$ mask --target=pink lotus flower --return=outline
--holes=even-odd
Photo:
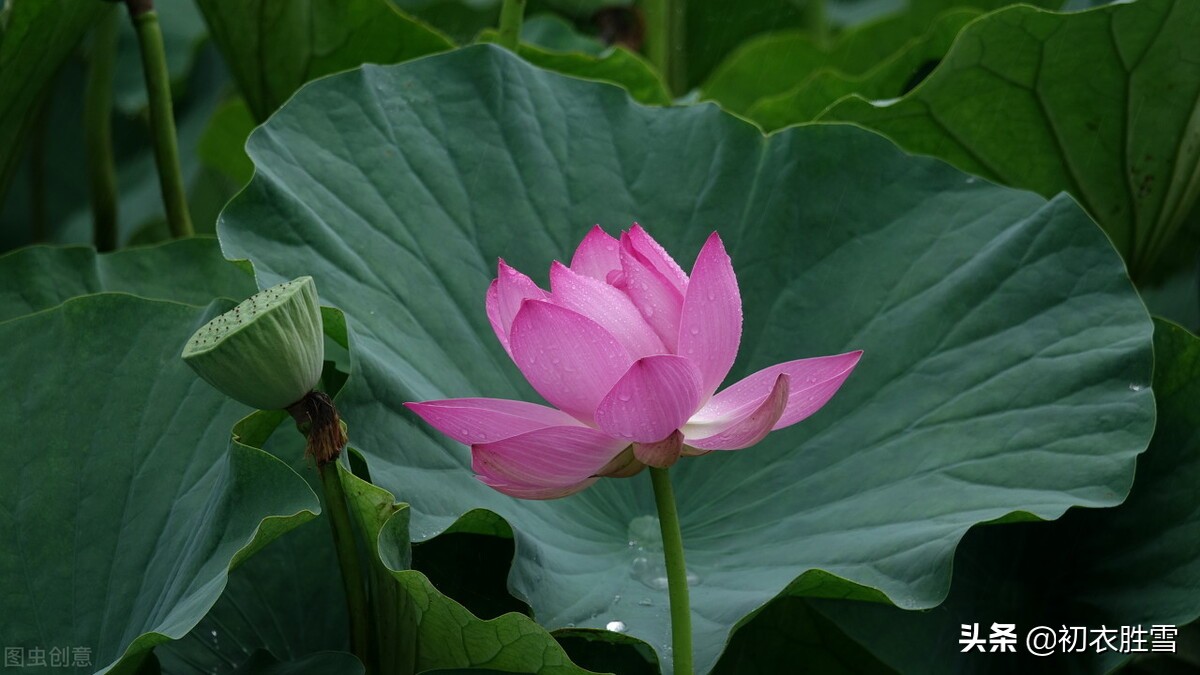
[[[748,448],[772,431],[795,424],[816,412],[833,396],[857,364],[862,351],[786,362],[767,367],[716,393],[736,358],[742,327],[741,298],[731,261],[718,234],[709,236],[688,276],[647,232],[636,224],[617,240],[596,226],[581,242],[568,267],[556,261],[551,266],[549,294],[501,259],[498,274],[487,292],[487,314],[497,337],[532,386],[556,408],[520,401],[480,398],[452,399],[405,404],[431,425],[472,449],[473,468],[481,481],[505,494],[526,499],[551,499],[578,492],[605,476],[630,476],[646,466],[668,467],[682,455]]]

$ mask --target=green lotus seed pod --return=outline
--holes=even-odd
[[[182,353],[182,358],[200,377],[231,398],[258,409],[284,409],[305,397],[317,383],[322,371],[323,353],[322,322],[315,284],[311,277],[305,276],[261,291],[203,326],[190,338]]]

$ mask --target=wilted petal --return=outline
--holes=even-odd
[[[699,401],[699,381],[695,366],[686,359],[675,355],[657,355],[643,358],[634,362],[598,405],[595,412],[595,423],[604,431],[613,436],[631,441],[651,443],[663,440],[685,423],[696,409]]]
[[[684,296],[646,257],[636,250],[629,234],[622,234],[620,251],[622,268],[618,287],[627,294],[647,322],[671,352],[676,350],[680,319]]]
[[[523,401],[486,398],[462,398],[403,404],[438,430],[457,441],[468,445],[499,440],[531,431],[548,427],[579,424],[573,417],[559,410]]]
[[[494,480],[536,488],[552,488],[576,485],[600,473],[628,444],[593,428],[578,426],[546,427],[498,441],[472,445],[472,467],[477,474]]]
[[[657,442],[645,443],[638,442],[633,444],[632,449],[635,458],[641,463],[648,466],[659,468],[668,468],[674,465],[680,458],[683,446],[684,436],[677,428],[667,437]]]
[[[541,487],[522,484],[481,475],[476,475],[478,480],[502,493],[519,499],[540,500],[546,500],[564,497],[581,491],[589,487],[600,478],[594,477],[569,486],[559,487]]]
[[[498,263],[498,276],[489,287],[486,299],[486,306],[488,318],[498,338],[507,351],[512,354],[509,337],[513,321],[525,299],[546,299],[549,295],[534,283],[528,276],[509,266],[501,259]]]
[[[628,351],[633,358],[664,353],[666,349],[661,340],[646,322],[627,295],[609,284],[578,273],[556,261],[551,268],[550,276],[552,301],[588,317],[609,331]]]
[[[833,396],[853,370],[862,355],[861,350],[838,355],[802,359],[774,365],[754,373],[718,393],[692,418],[693,422],[727,417],[751,406],[757,406],[773,388],[779,375],[787,374],[789,378],[789,388],[787,405],[782,415],[772,428],[779,429],[803,420],[821,408]]]
[[[578,313],[547,301],[526,300],[513,323],[509,334],[513,359],[532,386],[554,406],[586,423],[591,423],[597,405],[634,361],[627,350],[607,331],[594,321]]]
[[[684,428],[687,445],[703,450],[735,450],[750,447],[763,439],[780,419],[786,409],[789,396],[789,375],[780,373],[768,394],[756,405],[747,405],[720,418],[689,422]]]
[[[577,248],[571,260],[570,267],[574,272],[602,282],[606,281],[609,273],[620,270],[619,242],[596,225],[588,233]]]
[[[685,356],[697,366],[701,376],[701,401],[707,400],[717,389],[728,373],[737,355],[742,328],[742,305],[737,282],[730,259],[719,236],[714,232],[708,239],[696,259],[682,308],[676,353]]]
[[[628,232],[622,239],[628,239],[630,245],[670,283],[681,296],[685,294],[689,282],[688,277],[676,262],[657,241],[652,238],[639,224],[634,223]]]

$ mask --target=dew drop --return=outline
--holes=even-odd
[[[626,630],[626,626],[623,621],[618,620],[609,621],[606,625],[606,628],[608,631],[621,633]]]
[[[1144,389],[1144,385],[1134,383],[1130,383],[1128,387],[1130,391],[1138,392]]]
[[[627,402],[631,400],[631,395],[628,393],[621,393],[618,395],[618,399],[623,402]]]
[[[691,326],[689,329],[689,333],[694,336],[698,335],[700,334],[700,330],[699,326]]]
[[[638,600],[637,605],[645,607],[650,607],[654,605],[653,601],[649,598],[643,598]]]

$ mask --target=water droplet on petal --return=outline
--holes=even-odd
[[[617,620],[609,621],[606,625],[606,629],[609,631],[616,632],[620,633],[626,631],[626,626],[623,621]]]
[[[691,326],[689,329],[690,334],[694,336],[699,335],[700,331],[700,330],[699,326]]]

